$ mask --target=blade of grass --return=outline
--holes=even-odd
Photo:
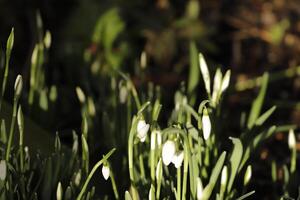
[[[256,99],[253,101],[251,109],[248,120],[247,126],[250,130],[252,128],[261,111],[261,110],[264,100],[266,93],[269,76],[268,73],[264,73],[264,74],[261,79],[262,79],[262,84],[258,95]]]

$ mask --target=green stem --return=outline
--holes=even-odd
[[[17,113],[17,105],[18,101],[15,97],[13,107],[13,113],[11,123],[11,125],[10,129],[8,142],[6,152],[5,159],[8,163],[9,159],[11,148],[13,137],[13,136],[15,125]]]
[[[181,167],[177,168],[177,195],[176,199],[179,200],[180,200],[181,196]]]
[[[137,125],[137,121],[138,121],[136,116],[135,115],[132,121],[132,124],[131,129],[129,134],[128,145],[128,157],[129,173],[131,182],[134,183],[134,179],[133,164],[133,147],[134,133]]]
[[[81,200],[87,188],[88,184],[96,170],[102,165],[104,161],[105,161],[113,154],[116,149],[115,148],[113,149],[109,152],[99,161],[95,164],[88,176],[78,196],[76,199],[77,200]]]
[[[143,158],[142,154],[140,154],[139,157],[139,163],[140,167],[141,177],[144,181],[145,178],[145,172]]]
[[[111,182],[114,194],[116,200],[119,200],[119,196],[118,191],[117,189],[115,180],[114,175],[112,171],[113,170],[110,170],[110,174]],[[110,166],[109,164],[109,168],[112,169]]]

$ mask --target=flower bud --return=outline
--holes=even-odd
[[[5,180],[7,172],[7,165],[5,160],[1,160],[0,163],[0,180],[3,181]]]
[[[160,158],[156,168],[156,179],[159,180],[162,178],[162,171],[163,173],[162,169],[162,165],[161,160]]]
[[[211,131],[211,122],[209,117],[208,112],[206,108],[204,108],[202,119],[202,126],[204,139],[207,140],[209,138]]]
[[[58,185],[56,193],[56,199],[58,200],[62,200],[63,194],[63,192],[61,182],[59,182]]]
[[[47,30],[45,34],[44,40],[44,44],[47,49],[49,49],[49,48],[51,45],[51,35],[50,31]]]
[[[15,98],[17,98],[17,100],[20,96],[22,91],[23,83],[22,76],[20,75],[18,75],[15,81],[14,89],[15,91]]]
[[[221,177],[221,187],[225,187],[227,183],[228,177],[228,170],[226,165],[225,165],[222,170]]]
[[[248,165],[248,166],[245,173],[244,178],[244,185],[247,185],[249,182],[251,178],[252,174],[252,169],[251,165]]]
[[[296,141],[295,134],[293,129],[290,129],[289,131],[288,140],[288,144],[290,149],[294,149],[296,145]]]
[[[166,142],[165,142],[162,148],[162,156],[163,162],[167,167],[170,164],[172,160],[175,153],[175,143],[173,141],[169,140]]]
[[[128,95],[128,90],[126,86],[125,85],[121,85],[123,86],[120,86],[119,93],[119,100],[121,104],[124,104],[126,102]]]
[[[197,179],[197,200],[201,200],[203,196],[203,187],[202,182],[199,176]]]
[[[86,101],[86,97],[84,93],[80,87],[76,87],[76,93],[78,98],[81,104],[82,102],[82,104]]]
[[[139,121],[137,125],[137,137],[141,140],[139,141],[143,142],[146,140],[148,129],[149,131],[150,125],[148,124],[146,124],[145,120],[139,120]]]
[[[110,175],[110,170],[108,165],[103,165],[102,170],[102,174],[105,180],[109,180],[108,179]]]

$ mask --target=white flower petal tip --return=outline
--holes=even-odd
[[[110,175],[110,170],[108,166],[107,165],[103,165],[102,170],[102,174],[105,180],[109,180],[108,179]]]
[[[174,154],[175,156],[175,143],[173,141],[169,140],[163,144],[162,151],[162,156],[163,162],[167,167],[171,162],[172,161]]]
[[[184,157],[184,153],[183,151],[179,151],[181,152],[177,152],[173,157],[172,162],[174,164],[175,168],[180,168],[182,164]]]

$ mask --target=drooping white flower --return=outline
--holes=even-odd
[[[293,129],[290,129],[289,131],[288,140],[288,144],[290,149],[294,149],[295,145],[296,145],[296,141],[295,134]]]
[[[163,162],[167,167],[171,162],[172,161],[174,154],[175,156],[175,143],[173,141],[169,140],[166,142],[165,142],[162,148],[162,156]]]
[[[172,163],[174,164],[175,168],[177,168],[181,167],[184,157],[184,152],[182,151],[175,153],[174,157],[173,155]]]
[[[105,180],[109,180],[108,179],[110,175],[110,170],[108,165],[103,165],[102,170],[102,174]]]
[[[203,187],[202,182],[199,176],[197,179],[197,200],[201,200],[203,196]]]
[[[141,140],[139,141],[144,142],[147,136],[147,133],[150,127],[151,126],[144,121],[146,120],[139,120],[139,121],[137,125],[137,137]]]
[[[207,111],[205,107],[202,118],[202,126],[204,139],[207,140],[209,138],[211,131],[211,122]]]

